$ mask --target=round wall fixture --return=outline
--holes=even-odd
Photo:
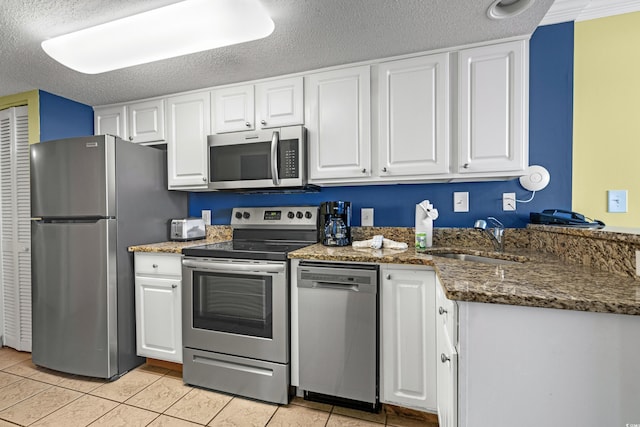
[[[547,169],[542,166],[534,165],[526,169],[524,175],[519,178],[521,186],[527,190],[532,191],[539,191],[543,189],[547,186],[550,181],[550,175]]]
[[[495,0],[487,10],[487,14],[489,18],[498,20],[513,17],[521,13],[531,6],[534,2],[534,0]]]

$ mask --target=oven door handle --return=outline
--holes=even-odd
[[[279,141],[279,131],[273,131],[272,139],[271,144],[271,169],[273,185],[275,186],[280,185],[280,181],[278,173],[278,157],[277,152]]]
[[[285,271],[285,264],[268,264],[264,265],[256,264],[221,263],[200,262],[186,259],[182,261],[183,266],[190,268],[200,269],[204,269],[208,271],[228,272],[248,272],[271,273],[280,273]]]

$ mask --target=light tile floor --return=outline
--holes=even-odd
[[[68,427],[103,426],[107,427],[124,426],[177,427],[200,426],[326,426],[373,427],[383,425],[407,427],[419,426],[434,427],[438,425],[381,413],[375,414],[324,404],[305,401],[297,397],[288,405],[273,405],[193,387],[183,384],[180,373],[147,365],[141,366],[112,382],[65,374],[37,367],[31,361],[31,354],[0,347],[0,427],[11,426],[61,426]]]

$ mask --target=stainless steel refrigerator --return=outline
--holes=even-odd
[[[127,251],[128,246],[168,240],[169,220],[187,214],[187,193],[167,191],[166,152],[156,148],[140,146],[112,136],[94,136],[38,143],[31,146],[32,316],[32,359],[34,364],[62,372],[101,378],[114,378],[142,363],[143,359],[136,355],[134,295],[133,254]]]

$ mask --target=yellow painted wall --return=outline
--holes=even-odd
[[[39,90],[33,90],[31,91],[18,94],[0,97],[0,110],[16,106],[28,106],[29,143],[32,144],[40,141],[40,128],[39,105]]]
[[[572,204],[573,210],[603,221],[608,225],[628,227],[640,227],[640,12],[637,12],[575,23],[574,105],[573,162],[573,189]],[[628,190],[628,213],[607,213],[607,190]]]

